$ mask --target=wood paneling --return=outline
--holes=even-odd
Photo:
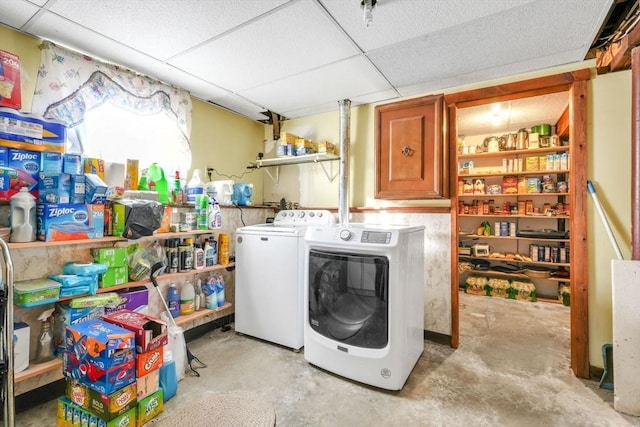
[[[376,174],[375,197],[382,199],[435,199],[448,197],[449,181],[444,166],[449,159],[444,147],[442,112],[443,96],[429,96],[378,106],[375,110],[375,142],[376,146],[375,153]]]

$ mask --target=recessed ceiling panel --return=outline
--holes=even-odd
[[[236,92],[315,68],[354,55],[358,53],[355,47],[312,0],[300,0],[284,7],[248,25],[169,61],[174,65]]]
[[[97,1],[83,2],[82,8],[77,1],[59,0],[49,10],[100,33],[110,38],[156,58],[163,60],[205,41],[283,4],[287,0],[233,1],[233,7],[229,7],[228,1],[220,0],[214,1],[192,0],[155,0],[151,2],[142,0],[131,0],[114,2],[108,1]]]
[[[267,115],[261,114],[267,110],[260,106],[254,104],[239,96],[232,94],[228,94],[224,96],[213,98],[210,101],[225,108],[255,120],[259,121],[268,119]]]
[[[2,0],[2,4],[0,6],[0,23],[20,30],[34,14],[39,11],[39,8],[31,3],[24,0]]]
[[[394,44],[439,31],[452,26],[463,25],[467,22],[480,19],[486,16],[503,12],[511,8],[518,7],[536,0],[507,0],[503,1],[487,0],[459,0],[437,1],[413,0],[379,0],[373,10],[373,20],[369,27],[365,25],[363,18],[363,9],[360,1],[352,0],[345,1],[327,0],[319,0],[336,20],[349,34],[364,52]]]
[[[240,92],[241,95],[256,102],[266,106],[273,111],[294,111],[312,105],[319,105],[329,102],[352,98],[391,89],[389,85],[369,63],[363,58],[359,56],[349,59],[259,87]]]

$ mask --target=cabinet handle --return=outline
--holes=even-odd
[[[406,145],[402,148],[401,153],[405,156],[410,156],[413,154],[414,150],[413,150],[407,145]]]

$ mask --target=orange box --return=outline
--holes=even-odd
[[[513,176],[506,176],[503,178],[502,189],[502,193],[505,194],[517,194],[518,192],[518,181],[517,177]]]
[[[99,176],[101,180],[105,181],[105,167],[103,159],[93,158],[84,158],[83,165],[83,173],[95,174]]]
[[[149,373],[159,369],[163,364],[163,360],[164,354],[163,350],[164,346],[163,346],[151,351],[143,353],[138,353],[136,356],[136,377],[142,377],[148,375]]]
[[[156,233],[166,233],[170,232],[171,221],[172,213],[172,207],[167,205],[164,208],[163,214],[160,227],[156,229]]]
[[[125,176],[124,185],[125,190],[138,190],[139,170],[139,161],[136,159],[127,159]]]
[[[12,53],[0,50],[0,105],[18,110],[21,109],[21,84],[20,61],[18,56]]]

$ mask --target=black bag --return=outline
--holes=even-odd
[[[122,237],[129,239],[137,239],[141,237],[153,235],[154,231],[158,229],[161,225],[164,212],[164,205],[156,201],[146,200],[132,200],[127,199],[118,201],[118,203],[125,205],[125,220],[124,231]]]

